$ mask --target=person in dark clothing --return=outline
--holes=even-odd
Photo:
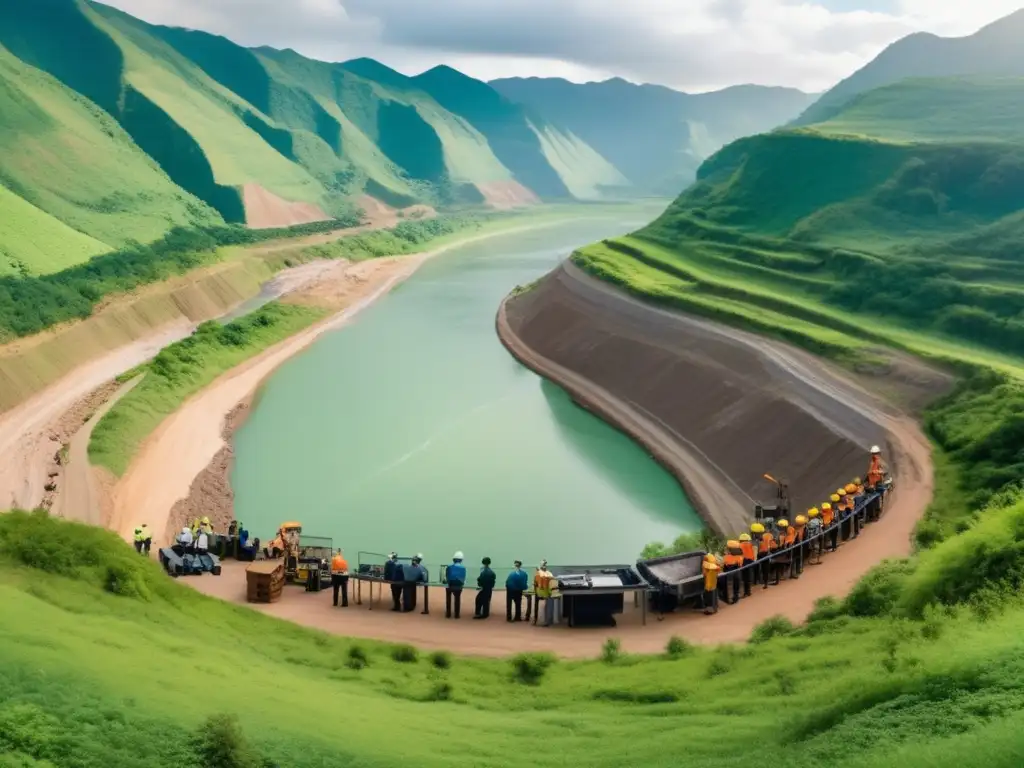
[[[523,595],[529,585],[528,575],[522,568],[522,562],[517,559],[514,563],[514,569],[506,579],[506,607],[507,621],[522,621],[521,612]],[[513,605],[514,607],[514,619],[513,616]]]
[[[342,602],[341,607],[348,607],[348,583],[349,579],[348,564],[343,555],[343,551],[338,549],[332,559],[331,564],[331,576],[333,591],[333,604],[336,608],[339,603],[339,591],[341,592]]]
[[[460,619],[461,597],[468,572],[463,564],[463,552],[459,551],[454,554],[452,564],[447,567],[445,574],[446,614],[446,618],[452,618],[453,612],[452,606],[454,601],[454,619]]]
[[[415,610],[417,601],[417,588],[419,584],[428,582],[428,575],[426,570],[421,564],[423,556],[418,554],[412,558],[411,564],[402,567],[403,585],[402,612],[410,612]]]
[[[393,601],[393,606],[391,610],[397,612],[401,611],[402,583],[403,579],[402,572],[402,567],[398,562],[398,554],[392,551],[384,567],[384,582],[389,582]]]
[[[490,567],[491,561],[490,557],[484,557],[482,561],[482,567],[477,580],[478,590],[475,603],[475,612],[474,619],[485,619],[489,617],[492,592],[496,583],[496,576],[494,572]]]

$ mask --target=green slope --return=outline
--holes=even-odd
[[[910,79],[872,90],[855,97],[836,115],[827,121],[812,125],[813,129],[821,133],[869,136],[899,142],[926,141],[1007,141],[1024,143],[1024,77],[973,77]]]
[[[497,92],[545,117],[574,134],[600,154],[641,191],[668,194],[691,182],[701,161],[733,139],[771,129],[792,119],[812,101],[813,97],[793,89],[740,86],[713,93],[692,95],[653,85],[636,85],[617,78],[597,83],[575,84],[559,78],[508,78],[490,82]]]
[[[909,78],[927,78],[965,76],[1024,76],[1024,48],[1019,44],[1024,37],[1024,8],[981,29],[972,35],[959,38],[942,38],[926,33],[913,34],[892,44],[867,65],[828,91],[796,121],[803,125],[824,122],[833,116],[859,94]]]
[[[172,226],[212,224],[220,218],[197,199],[179,189],[110,116],[45,73],[20,61],[0,46],[0,147],[0,182],[34,206],[80,232],[113,248],[132,240],[147,241],[162,237]],[[32,271],[48,271],[70,265],[96,252],[95,243],[87,249],[73,249],[67,255],[56,253],[36,270],[28,253],[22,253]],[[0,239],[0,246],[17,253],[18,244]]]
[[[28,275],[53,273],[110,250],[105,244],[71,228],[0,185],[0,275]]]

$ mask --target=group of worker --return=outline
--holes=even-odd
[[[213,535],[213,528],[208,517],[194,519],[191,525],[183,527],[181,531],[176,537],[176,547],[180,548],[179,555],[188,552],[200,555],[204,555],[208,553]]]
[[[882,495],[887,475],[879,446],[872,446],[868,473],[863,481],[859,477],[839,489],[824,503],[796,516],[794,520],[766,518],[752,523],[749,531],[727,542],[723,556],[707,553],[701,566],[704,579],[703,603],[704,612],[709,615],[717,612],[720,599],[731,605],[739,601],[741,584],[743,597],[751,596],[753,584],[762,584],[766,590],[770,583],[777,585],[786,571],[791,579],[798,579],[807,563],[818,564],[826,551],[836,551],[842,542],[858,537],[864,523],[877,521],[882,511]]]
[[[423,563],[423,554],[417,554],[407,563],[400,562],[397,552],[391,552],[384,566],[382,580],[390,585],[394,612],[413,612],[417,605],[417,587],[429,584],[429,574]],[[444,570],[442,580],[445,590],[445,618],[458,620],[461,616],[461,599],[468,577],[464,554],[458,550]],[[515,560],[511,571],[505,580],[506,602],[506,621],[519,622],[523,620],[522,603],[531,585],[531,579],[520,560]],[[534,600],[545,600],[545,626],[551,626],[556,620],[556,609],[560,598],[557,581],[544,559],[535,571],[532,581]],[[490,616],[492,595],[498,580],[490,557],[483,557],[476,581],[477,587],[473,619],[486,621]],[[342,600],[341,607],[348,607],[348,563],[338,549],[331,562],[334,606],[339,606],[339,590]]]

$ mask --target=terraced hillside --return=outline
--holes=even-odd
[[[814,97],[794,89],[741,86],[704,94],[685,94],[658,85],[636,85],[617,78],[597,83],[575,84],[559,78],[507,78],[489,83],[501,94],[558,123],[606,158],[633,188],[653,193],[673,194],[694,179],[698,165],[713,152],[737,138],[770,130],[791,120],[810,104]]]

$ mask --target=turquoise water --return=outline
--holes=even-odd
[[[632,562],[646,543],[702,527],[679,485],[635,443],[573,404],[563,391],[519,365],[502,347],[493,328],[497,306],[509,291],[550,271],[578,245],[635,228],[642,221],[588,220],[503,236],[454,249],[425,264],[414,276],[341,329],[328,334],[277,371],[267,383],[249,420],[236,436],[236,463],[232,478],[238,516],[256,536],[266,537],[285,519],[300,519],[307,534],[331,536],[353,562],[357,551],[423,553],[431,566],[447,562],[454,550],[462,550],[471,564],[486,554],[502,567],[516,558],[532,564],[544,556],[554,563]]]

